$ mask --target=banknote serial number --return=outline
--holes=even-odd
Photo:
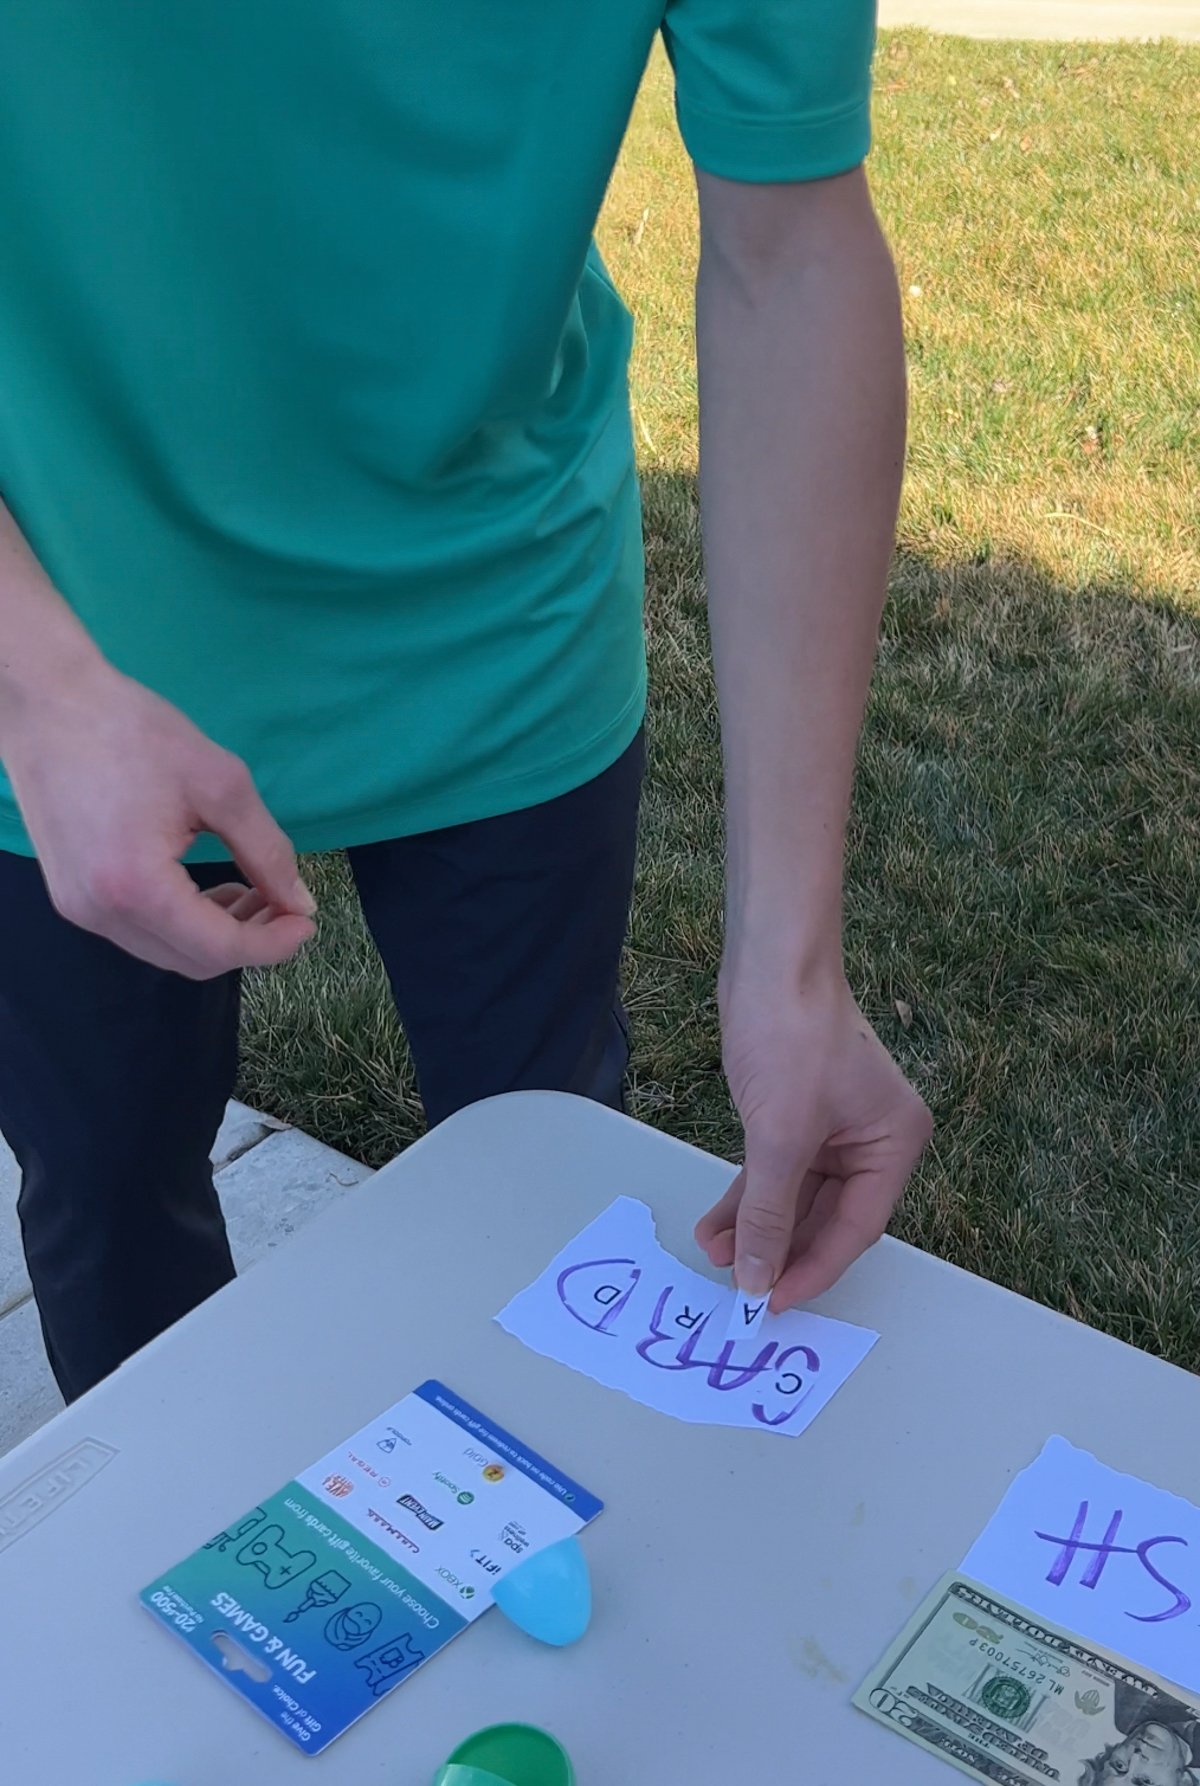
[[[1060,1696],[1064,1691],[1062,1682],[1051,1679],[1044,1667],[1030,1664],[994,1645],[973,1638],[971,1647],[976,1648],[981,1655],[1005,1668],[1009,1673]],[[1063,1668],[1062,1673],[1069,1673],[1068,1669]]]

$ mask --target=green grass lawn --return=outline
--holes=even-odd
[[[849,951],[855,991],[937,1114],[937,1138],[896,1223],[905,1238],[1192,1368],[1200,1368],[1200,945],[1200,163],[1200,50],[974,44],[905,31],[881,41],[873,180],[901,264],[914,400],[910,468],[884,643],[861,758],[849,872]],[[603,218],[602,248],[640,323],[633,387],[647,511],[653,687],[651,776],[628,978],[636,1035],[636,1113],[715,1152],[735,1155],[740,1141],[721,1080],[712,987],[719,946],[720,850],[717,734],[707,660],[695,492],[695,384],[690,333],[696,221],[689,172],[674,132],[667,72],[654,63]],[[401,1039],[337,861],[315,865],[324,914],[321,943],[288,971],[257,981],[247,999],[243,1095],[360,1157],[380,1163],[419,1131],[419,1111]]]

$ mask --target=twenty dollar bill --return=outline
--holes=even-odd
[[[943,1580],[854,1699],[861,1710],[980,1781],[1019,1786],[1061,1781],[1066,1786],[1130,1786],[1134,1781],[1156,1786],[1200,1786],[1200,1706],[1186,1702],[1176,1691],[1102,1649],[1046,1623],[960,1575]]]

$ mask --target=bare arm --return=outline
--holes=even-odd
[[[905,384],[898,308],[891,262],[860,173],[807,186],[751,187],[701,178],[705,238],[697,307],[702,413],[702,490],[711,623],[721,699],[729,808],[731,961],[765,935],[802,970],[813,955],[839,958],[843,842],[854,760],[891,554],[904,451]]]
[[[87,635],[35,560],[6,507],[0,502],[0,743],[6,729],[19,723],[20,714],[38,692],[78,672],[99,656]]]
[[[746,1171],[699,1230],[716,1264],[736,1261],[738,1282],[753,1293],[777,1284],[776,1307],[819,1293],[880,1233],[928,1134],[928,1116],[858,1011],[843,978],[841,933],[843,854],[854,763],[893,542],[904,449],[905,385],[899,311],[893,268],[861,172],[799,186],[750,186],[700,176],[702,251],[697,310],[701,405],[701,482],[711,624],[722,716],[728,827],[728,890],[721,995],[727,1073],[746,1131]]]
[[[263,806],[242,763],[201,734],[180,712],[110,666],[46,576],[6,508],[0,503],[0,752],[56,906],[64,916],[152,963],[197,978],[285,959],[311,934],[312,901],[300,880],[290,843]],[[224,887],[210,897],[200,895],[179,860],[200,830],[212,830],[225,841],[251,887]]]

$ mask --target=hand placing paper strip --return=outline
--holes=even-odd
[[[658,1243],[652,1212],[637,1200],[621,1196],[552,1260],[540,1277],[495,1317],[501,1326],[531,1348],[676,1419],[797,1435],[804,1430],[865,1358],[879,1337],[873,1332],[800,1309],[768,1317],[765,1308],[677,1261]]]

